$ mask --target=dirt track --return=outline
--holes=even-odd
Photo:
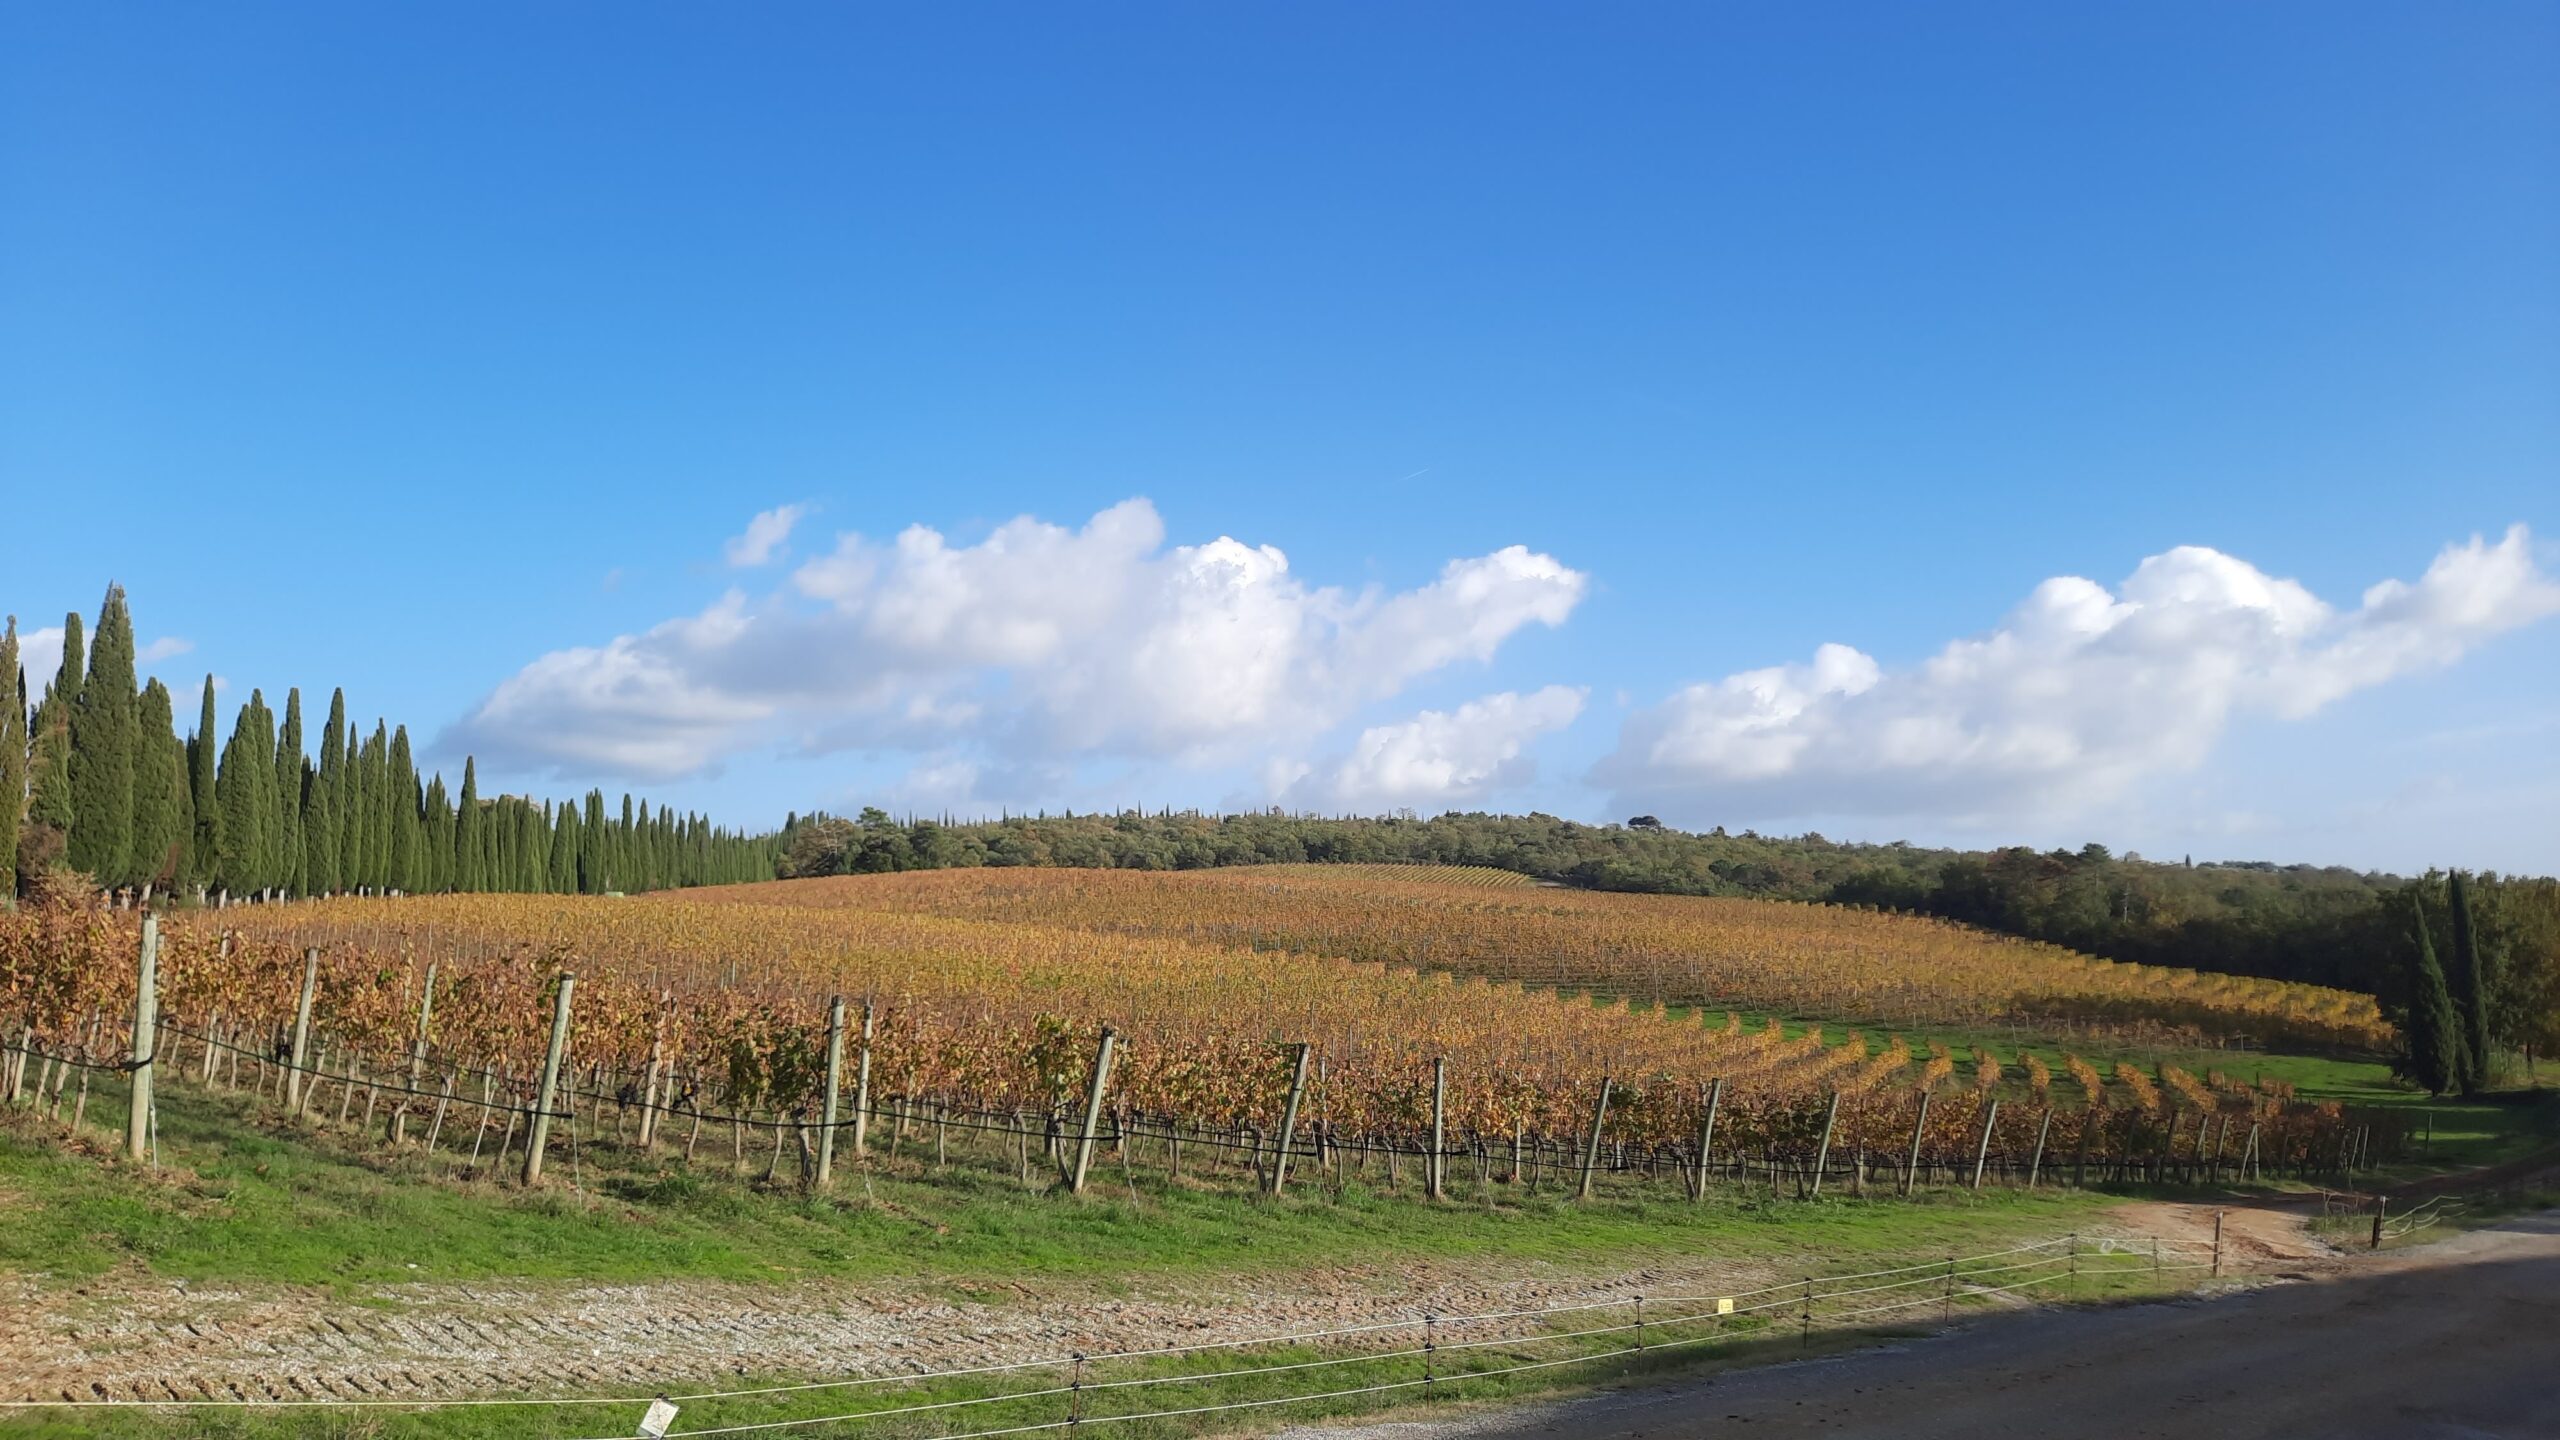
[[[2416,1250],[2324,1267],[2311,1279],[2211,1299],[2076,1312],[2031,1312],[1985,1320],[1925,1341],[1697,1381],[1618,1391],[1470,1419],[1292,1431],[1282,1440],[1659,1440],[1744,1435],[1760,1440],[1963,1437],[2213,1437],[2217,1440],[2509,1440],[2560,1435],[2560,1211],[2542,1213]]]

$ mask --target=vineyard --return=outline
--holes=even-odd
[[[1882,996],[2004,1013],[2087,1004],[2102,1018],[2134,1013],[2141,988],[2164,992],[2141,1017],[2259,1025],[2359,1016],[2343,999],[2215,980],[2176,993],[2159,977],[1883,916],[1578,895],[1399,873],[1278,871],[1189,876],[959,873],[732,889],[675,901],[492,895],[322,902],[172,917],[157,934],[156,1017],[146,1046],[133,1038],[138,922],[127,912],[32,908],[0,917],[0,1093],[55,1113],[84,1104],[93,1072],[150,1058],[161,1079],[244,1088],[470,1166],[539,1172],[547,1140],[676,1150],[780,1180],[825,1184],[835,1157],[998,1166],[1079,1189],[1094,1159],[1192,1184],[1380,1183],[1424,1192],[1675,1184],[1698,1196],[1720,1183],[1795,1190],[2310,1172],[2366,1163],[2399,1145],[2396,1126],[2217,1073],[1912,1049],[1902,1038],[1744,1025],[1734,1013],[1631,1001],[1624,991],[1767,1005]],[[1622,992],[1601,1005],[1544,989],[1560,980]],[[1543,943],[1545,972],[1505,974],[1506,959]]]
[[[1640,1003],[1818,1016],[1907,1028],[1994,1025],[2147,1037],[2247,1040],[2266,1045],[2385,1051],[2393,1035],[2370,996],[2316,986],[2112,962],[1931,919],[1793,902],[1609,894],[1540,886],[1507,872],[1471,868],[1380,865],[1250,867],[1171,874],[995,869],[741,885],[691,893],[685,901],[935,914],[1347,959],[1634,998]]]

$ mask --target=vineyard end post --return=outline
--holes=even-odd
[[[861,1034],[857,1062],[852,1142],[854,1153],[859,1157],[867,1153],[867,1137],[870,1112],[870,1084],[872,1065],[872,1045],[876,1016],[874,1003],[866,999],[863,1008]]]
[[[843,997],[837,996],[831,1001],[827,1026],[826,1062],[818,1152],[815,1181],[819,1189],[828,1188],[832,1182],[832,1170],[840,1093],[846,1006]]]
[[[412,1047],[407,1087],[413,1092],[422,1091],[423,1087],[437,972],[437,963],[430,961],[424,974],[418,1022]],[[403,1096],[394,1113],[391,1124],[391,1140],[396,1146],[405,1136],[405,1123],[409,1106],[417,1095]]]
[[[1920,1095],[1902,1189],[1907,1197],[1916,1189],[1917,1171],[1931,1100],[1930,1092],[1923,1090]]]
[[[1712,1142],[1721,1098],[1722,1078],[1712,1079],[1707,1089],[1699,1141],[1696,1188],[1692,1202],[1704,1202],[1707,1186]]]
[[[1840,1104],[1840,1093],[1835,1089],[1830,1096],[1824,1128],[1819,1142],[1810,1185],[1811,1196],[1818,1198],[1821,1192],[1828,1154]]]
[[[289,1052],[286,1080],[287,1109],[299,1113],[304,1078],[303,1071],[308,1062],[309,1028],[314,999],[320,951],[315,946],[304,951],[304,968]]]
[[[1613,1083],[1612,1077],[1604,1076],[1594,1111],[1579,1180],[1578,1199],[1588,1199],[1592,1194],[1595,1174]]]
[[[1312,1048],[1311,1044],[1297,1044],[1292,1083],[1284,1108],[1269,1184],[1269,1193],[1275,1196],[1281,1194],[1286,1182],[1295,1132],[1308,1080]]]
[[[541,1176],[555,1092],[569,1036],[574,975],[564,970],[558,977],[552,1032],[534,1099],[521,1182],[528,1186],[537,1184]]]
[[[2212,1265],[2210,1273],[2213,1278],[2221,1276],[2224,1256],[2223,1237],[2225,1213],[2217,1209],[2214,1220]]]
[[[1983,1127],[1978,1144],[1976,1162],[1973,1168],[1970,1188],[1979,1192],[1983,1180],[1988,1151],[1993,1135],[2000,1106],[2000,1102],[1995,1098],[1988,1101]]]
[[[1431,1152],[1426,1173],[1426,1196],[1434,1201],[1445,1199],[1446,1155],[1446,1058],[1434,1058],[1433,1065]]]
[[[1117,1039],[1115,1031],[1107,1026],[1102,1029],[1072,1168],[1067,1178],[1070,1192],[1080,1194],[1085,1185],[1106,1093]]]
[[[160,942],[157,915],[144,915],[141,925],[132,1042],[129,1053],[130,1101],[127,1142],[128,1157],[138,1162],[148,1157],[151,1139],[152,1065],[157,1039],[156,975]]]

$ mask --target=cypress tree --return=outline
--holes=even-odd
[[[217,804],[220,814],[220,850],[216,870],[220,885],[242,896],[253,895],[268,883],[267,828],[271,813],[272,782],[266,773],[273,753],[272,732],[264,724],[265,707],[261,696],[254,690],[251,699],[240,707],[231,736],[222,749],[217,786]]]
[[[456,843],[453,811],[449,796],[439,772],[431,777],[425,789],[421,822],[418,873],[420,887],[423,893],[442,893],[454,888],[452,864]]]
[[[343,846],[339,817],[344,781],[346,720],[343,689],[333,691],[323,731],[319,762],[307,789],[302,820],[305,858],[304,885],[313,894],[334,894],[344,886],[341,863]]]
[[[418,824],[418,786],[410,742],[404,725],[395,729],[390,740],[387,786],[390,810],[386,887],[406,894],[420,888],[415,872]]]
[[[586,799],[581,833],[580,894],[600,895],[610,887],[607,871],[607,847],[609,843],[609,830],[605,817],[603,796],[600,789],[591,789]]]
[[[483,818],[480,813],[475,762],[467,756],[456,816],[452,888],[460,893],[484,889],[480,861],[483,840],[481,833]]]
[[[546,886],[551,893],[568,894],[577,892],[577,865],[579,846],[579,809],[576,803],[563,801],[555,815]]]
[[[166,686],[155,677],[144,686],[138,706],[132,865],[137,881],[146,886],[168,886],[187,871],[186,851],[193,821],[186,754],[174,731],[174,700]]]
[[[4,907],[16,894],[18,842],[25,808],[28,758],[27,709],[15,615],[9,615],[0,637],[0,907]]]
[[[2460,1081],[2464,1094],[2477,1094],[2487,1088],[2491,1053],[2487,995],[2491,982],[2478,944],[2468,883],[2464,873],[2457,871],[2450,876],[2450,905],[2453,931],[2453,972],[2450,978],[2452,994],[2464,1044]]]
[[[190,793],[193,827],[189,850],[190,874],[198,885],[208,884],[215,878],[221,854],[219,805],[217,795],[218,724],[213,676],[207,674],[203,687],[198,725],[188,742]]]
[[[378,719],[376,729],[362,747],[359,765],[364,793],[363,826],[364,880],[374,894],[380,894],[388,885],[391,803],[387,728]]]
[[[291,687],[288,695],[272,767],[276,789],[274,846],[278,885],[290,894],[308,893],[305,847],[300,825],[307,783],[299,687]]]
[[[106,591],[86,676],[70,704],[70,784],[73,813],[66,854],[72,868],[88,873],[102,886],[119,887],[134,881],[133,830],[137,736],[134,640],[123,590],[113,584]]]
[[[2407,1024],[2405,1066],[2407,1077],[2432,1094],[2445,1095],[2459,1087],[2464,1061],[2461,1026],[2434,948],[2422,907],[2416,907],[2417,951],[2411,978],[2411,998]]]
[[[66,614],[60,662],[57,671],[40,703],[56,720],[67,720],[67,708],[81,689],[85,670],[84,628],[80,614],[76,610]]]

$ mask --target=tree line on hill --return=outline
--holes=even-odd
[[[1255,812],[1221,815],[1182,811],[1016,816],[977,822],[895,818],[874,807],[851,819],[817,813],[786,820],[778,873],[785,877],[982,866],[1186,869],[1257,863],[1407,863],[1492,866],[1562,885],[1626,892],[1771,898],[1867,906],[1946,918],[2118,960],[2323,984],[2373,994],[2397,1017],[2419,1000],[2416,923],[2436,950],[2453,952],[2457,912],[2473,930],[2484,1055],[2493,1048],[2528,1061],[2560,1045],[2560,883],[2546,877],[2463,875],[2464,905],[2451,903],[2454,877],[2439,872],[2420,877],[2257,862],[2155,862],[2093,844],[2076,849],[1967,851],[1726,832],[1684,832],[1642,815],[1625,824],[1588,825],[1547,816],[1474,813],[1366,818]]]
[[[420,776],[407,730],[378,720],[368,735],[348,720],[343,691],[334,691],[312,756],[298,688],[287,692],[281,718],[254,689],[218,743],[215,684],[207,676],[194,729],[179,737],[171,691],[156,678],[137,687],[134,633],[124,592],[110,586],[88,643],[78,611],[66,616],[60,668],[37,696],[23,674],[15,616],[0,635],[0,899],[43,887],[48,876],[76,872],[107,891],[229,899],[359,893],[470,891],[600,893],[760,879],[774,873],[780,837],[741,834],[625,796],[613,811],[600,790],[558,805],[521,796],[481,797],[474,762],[466,757],[458,796],[437,772]]]

